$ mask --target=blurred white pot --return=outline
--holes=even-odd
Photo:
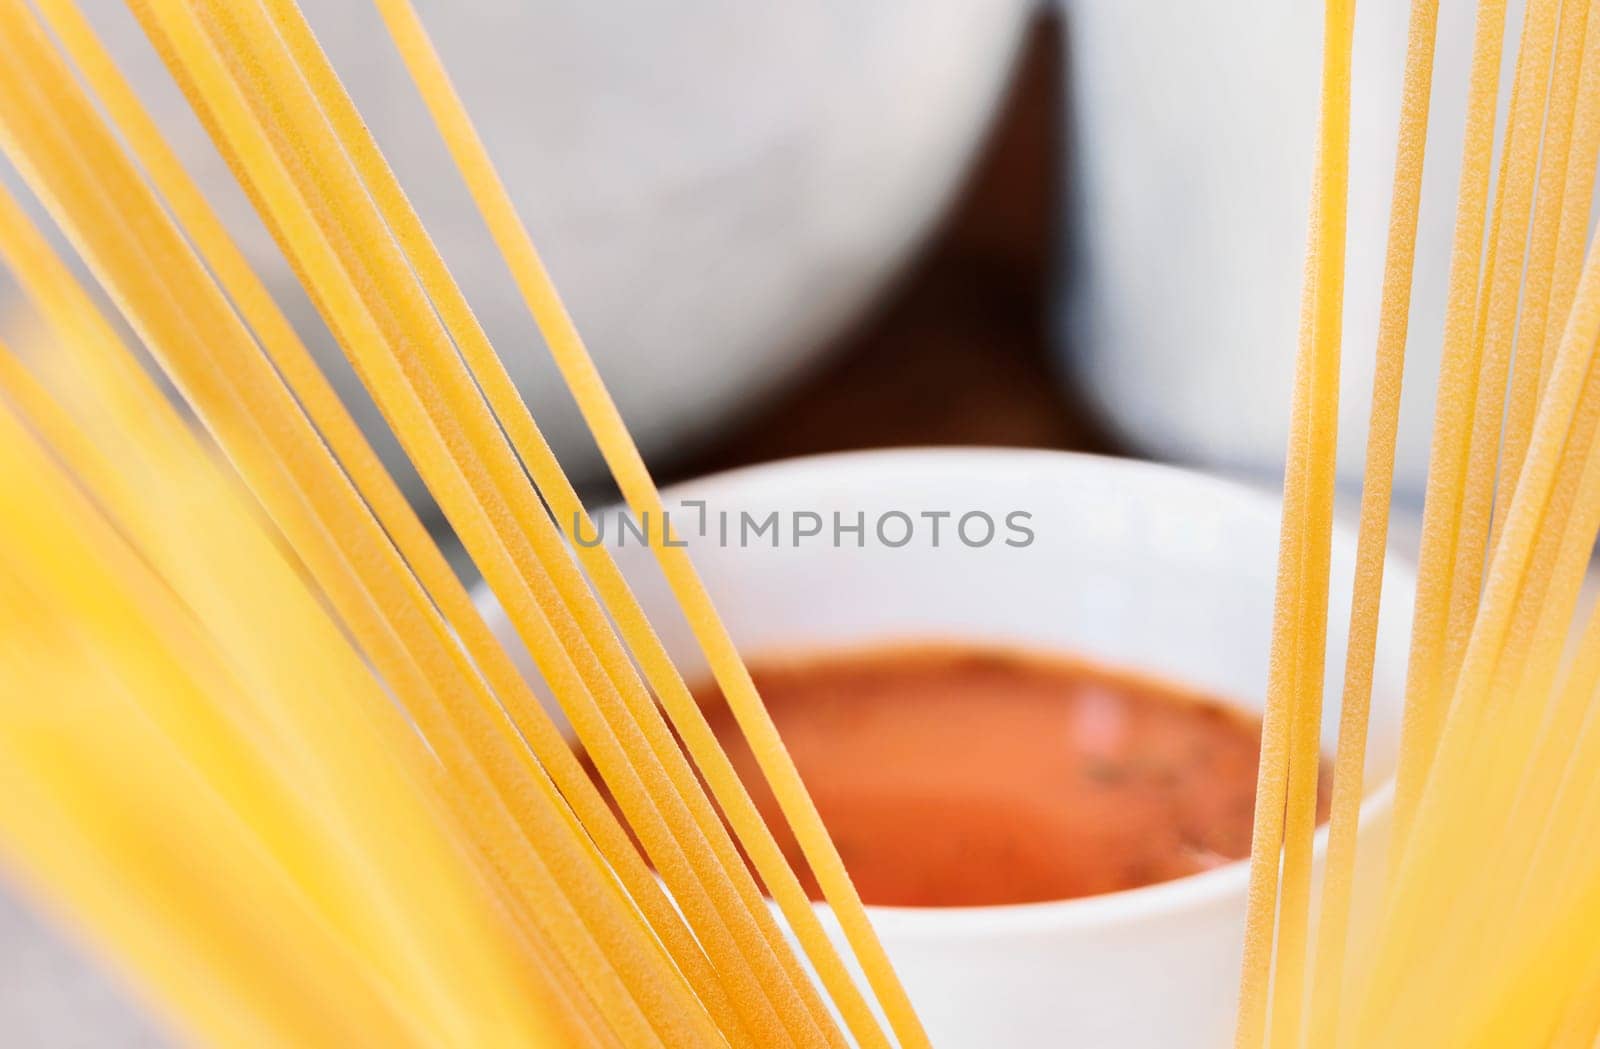
[[[1059,320],[1065,362],[1104,413],[1133,443],[1162,457],[1263,473],[1279,469],[1284,451],[1314,144],[1323,5],[1226,2],[1191,6],[1135,0],[1063,0],[1073,138],[1069,147],[1067,253]],[[1349,249],[1340,447],[1343,476],[1359,476],[1365,439],[1409,3],[1364,4],[1357,16],[1353,101]],[[1427,457],[1463,131],[1473,4],[1445,4],[1441,9],[1397,477],[1400,488],[1420,494]],[[1513,59],[1523,3],[1513,0],[1506,39],[1507,63]]]
[[[784,380],[861,312],[938,216],[966,166],[999,96],[1033,3],[1027,0],[827,0],[774,5],[712,0],[589,2],[579,0],[419,0],[419,9],[646,454],[693,438]],[[320,0],[304,9],[564,460],[581,475],[599,462],[368,0]],[[205,185],[246,240],[248,252],[326,359],[336,354],[264,232],[257,226],[120,0],[87,0],[88,11]],[[379,420],[364,402],[358,412],[370,431]]]

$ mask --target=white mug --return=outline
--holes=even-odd
[[[1060,0],[1065,46],[1066,111],[1063,252],[1056,317],[1060,359],[1088,400],[1130,446],[1160,458],[1266,477],[1280,470],[1285,449],[1316,133],[1323,11],[1322,3],[1176,3],[1145,0]],[[1410,2],[1358,4],[1352,92],[1350,182],[1339,449],[1341,478],[1352,483],[1360,479],[1369,409]],[[1401,496],[1420,500],[1428,456],[1464,128],[1475,4],[1440,4],[1396,475]],[[1504,45],[1508,63],[1515,54],[1523,1],[1511,0]]]
[[[1279,516],[1277,496],[1216,478],[1153,464],[1051,452],[918,449],[826,456],[743,469],[668,490],[666,504],[735,639],[745,653],[812,651],[921,639],[977,640],[1046,651],[1074,652],[1195,686],[1259,712],[1266,682]],[[1247,871],[1243,861],[1154,886],[1076,900],[1008,906],[941,908],[870,907],[870,915],[937,1046],[1061,1046],[1148,1049],[1229,1044],[1241,950]],[[1369,858],[1385,827],[1396,752],[1413,583],[1409,568],[1391,563],[1386,575],[1374,687],[1362,853]],[[691,681],[703,674],[704,664],[648,552],[631,540],[615,553],[652,620]],[[1355,537],[1342,528],[1334,537],[1324,752],[1334,752]],[[491,597],[479,592],[492,626],[515,652],[523,652]],[[824,531],[794,541],[795,514],[819,514]],[[741,514],[761,524],[776,511],[779,531],[741,537]],[[980,517],[972,518],[964,540],[955,528],[965,514],[986,515],[997,523],[989,543]],[[935,546],[924,513],[950,512]],[[899,547],[905,527],[899,513],[912,519],[913,537]],[[599,514],[615,544],[614,515]],[[725,544],[718,523],[724,513],[732,523]],[[853,531],[859,515],[866,525],[861,547]],[[835,545],[834,512],[847,529]]]

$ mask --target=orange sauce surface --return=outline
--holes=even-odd
[[[907,906],[971,906],[1067,899],[1138,887],[1206,870],[1248,855],[1260,732],[1259,719],[1213,698],[1160,680],[1083,662],[995,648],[941,645],[751,663],[756,682],[865,903]],[[714,686],[696,690],[718,735],[809,891],[817,891],[745,744]]]

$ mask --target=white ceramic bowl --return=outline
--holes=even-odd
[[[818,649],[900,639],[965,638],[1083,653],[1197,685],[1258,711],[1263,701],[1278,529],[1277,497],[1192,472],[1143,463],[1050,452],[913,450],[827,456],[756,467],[689,483],[666,493],[669,509],[687,499],[706,500],[710,537],[694,539],[697,509],[673,516],[737,641],[747,653]],[[1241,940],[1247,868],[1237,863],[1165,884],[1081,900],[1013,906],[939,909],[871,908],[873,918],[938,1046],[1100,1046],[1120,1048],[1228,1045]],[[1369,841],[1385,824],[1394,761],[1413,579],[1408,569],[1395,564],[1387,574],[1376,673],[1365,824]],[[704,666],[647,552],[631,544],[615,552],[664,638],[690,676]],[[1335,536],[1325,751],[1333,749],[1355,537],[1343,529]],[[903,547],[880,544],[873,524],[898,510],[926,526],[922,511],[950,511],[937,546],[925,526]],[[959,516],[974,512],[988,513],[998,524],[995,541],[969,547],[950,531]],[[780,544],[737,545],[741,512],[761,519],[780,512]],[[834,512],[849,525],[862,512],[868,524],[864,547],[831,545]],[[1007,546],[1006,514],[1025,511],[1035,540],[1024,547]],[[825,534],[793,544],[792,513],[820,513]],[[733,515],[729,546],[719,544],[717,521],[721,511]],[[509,638],[505,622],[483,594],[494,628]],[[886,536],[897,542],[905,527],[891,517]],[[982,538],[982,520],[972,518],[967,538]]]
[[[873,300],[941,214],[964,173],[1007,81],[1034,0],[802,0],[774,5],[702,0],[419,0],[418,8],[553,274],[646,454],[678,450],[790,379]],[[569,470],[589,475],[600,461],[369,0],[321,0],[304,6],[308,18]],[[383,428],[277,252],[120,0],[86,0],[84,7],[256,265],[280,296],[366,429]],[[409,465],[389,441],[378,448],[414,499],[425,497]]]

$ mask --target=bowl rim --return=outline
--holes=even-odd
[[[678,481],[661,489],[662,502],[669,505],[678,497],[752,486],[777,487],[790,496],[809,483],[838,484],[840,471],[878,473],[916,468],[969,473],[978,469],[990,481],[999,473],[1026,468],[1030,474],[1040,469],[1141,476],[1142,483],[1183,487],[1248,504],[1276,519],[1281,515],[1281,495],[1258,483],[1170,464],[1065,450],[958,446],[910,446],[822,453],[736,467]],[[898,940],[937,939],[1027,935],[1055,935],[1065,931],[1082,932],[1204,908],[1245,894],[1248,886],[1249,860],[1245,858],[1205,871],[1154,884],[1079,898],[1011,904],[941,907],[866,905],[875,929]],[[1384,817],[1392,806],[1395,777],[1390,774],[1368,789],[1359,814],[1364,827]],[[1385,557],[1385,593],[1397,587],[1409,595],[1415,588],[1415,569],[1410,559],[1391,549]],[[1335,518],[1333,542],[1355,547],[1357,532],[1350,520]],[[1314,835],[1313,857],[1321,857],[1326,851],[1329,828],[1324,824]],[[481,579],[472,588],[475,601],[481,609],[495,604]],[[825,921],[835,923],[829,905],[815,904]],[[608,503],[595,512],[611,512],[617,504]]]

